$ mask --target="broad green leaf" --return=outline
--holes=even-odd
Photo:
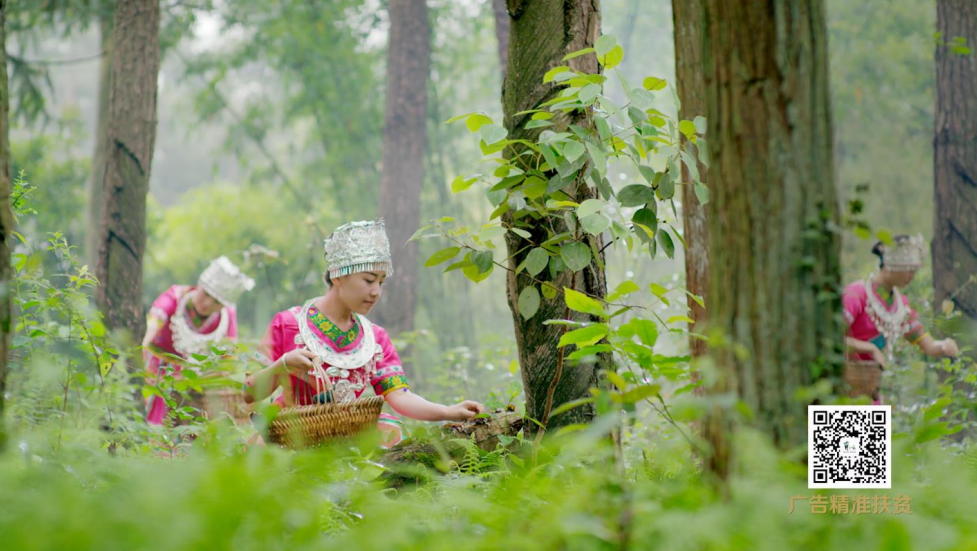
[[[530,199],[537,199],[543,196],[547,192],[548,182],[536,176],[527,177],[526,183],[519,189]]]
[[[652,293],[657,297],[662,298],[668,293],[668,289],[656,283],[651,283],[649,288]]]
[[[597,171],[601,178],[603,178],[607,171],[607,161],[605,156],[598,146],[590,142],[586,142],[586,148],[590,154],[593,164],[594,169]]]
[[[612,293],[607,298],[607,302],[612,302],[622,297],[640,290],[640,287],[634,282],[630,280],[627,280],[618,285]]]
[[[577,213],[578,218],[583,218],[600,211],[604,207],[604,202],[598,199],[587,199],[577,207]]]
[[[623,207],[635,207],[643,205],[654,200],[654,192],[650,186],[639,184],[633,184],[623,188],[618,192],[617,197]]]
[[[627,383],[617,372],[609,371],[605,373],[606,378],[610,381],[623,393],[627,387]]]
[[[469,118],[470,116],[474,114],[475,113],[467,113],[459,115],[450,118],[446,120],[444,124],[448,124],[459,121],[460,120]]]
[[[462,272],[467,278],[476,283],[483,281],[492,273],[494,266],[490,264],[488,271],[483,272],[474,264],[472,264],[462,268]]]
[[[544,77],[543,82],[546,83],[553,81],[558,74],[570,71],[569,67],[565,66],[558,66],[551,69],[545,73]]]
[[[455,257],[461,250],[459,247],[452,246],[441,250],[435,253],[426,261],[425,266],[430,267],[435,266],[450,259]]]
[[[506,137],[508,133],[504,127],[493,124],[487,124],[480,127],[479,133],[486,144],[491,145],[498,143]]]
[[[644,111],[652,107],[654,100],[654,96],[649,91],[642,88],[636,88],[631,91],[632,106],[642,111]]]
[[[528,320],[534,316],[538,310],[540,305],[540,295],[535,286],[528,286],[521,291],[518,300],[518,309],[523,318]]]
[[[531,233],[525,230],[518,228],[509,228],[509,231],[525,239],[531,239]]]
[[[641,401],[658,394],[661,388],[660,385],[640,385],[633,388],[624,393],[621,398],[623,403],[633,404]]]
[[[708,188],[705,184],[699,183],[694,184],[694,191],[696,196],[698,200],[701,205],[706,205],[709,201],[709,192]]]
[[[607,121],[604,117],[596,116],[594,120],[600,139],[604,141],[608,140],[612,135],[610,127]]]
[[[530,275],[535,276],[537,275],[545,269],[549,261],[549,254],[544,248],[534,248],[529,253],[524,261],[526,270]]]
[[[578,93],[577,97],[581,102],[585,103],[589,103],[595,99],[599,95],[601,91],[601,86],[596,84],[589,84],[581,89]]]
[[[556,297],[558,291],[555,286],[548,282],[544,282],[541,286],[542,293],[544,297],[548,299],[552,299]]]
[[[642,208],[635,212],[632,218],[632,222],[646,227],[650,231],[652,235],[647,235],[647,233],[643,231],[636,231],[640,239],[645,242],[651,241],[655,232],[657,231],[657,215],[650,208]]]
[[[644,165],[639,165],[638,167],[640,172],[642,176],[649,184],[653,184],[655,178],[658,173],[652,167]]]
[[[618,334],[628,338],[637,337],[640,342],[649,348],[653,348],[658,338],[658,330],[656,325],[652,321],[636,318],[623,325],[618,330]]]
[[[599,324],[593,324],[586,327],[565,333],[560,339],[557,347],[563,347],[567,345],[574,344],[582,346],[588,346],[594,344],[605,337],[608,333],[608,328],[606,324],[601,323]]]
[[[674,258],[674,244],[670,236],[667,231],[663,228],[658,230],[657,235],[659,244],[661,245],[664,251],[669,258]]]
[[[597,55],[602,57],[607,55],[618,43],[617,39],[611,35],[602,35],[595,41],[594,48]]]
[[[663,89],[667,86],[667,82],[663,79],[656,77],[651,76],[644,79],[643,84],[644,88],[650,91],[655,91]]]
[[[611,221],[609,218],[599,213],[595,213],[585,217],[580,220],[580,224],[586,232],[592,235],[598,235],[604,232],[610,227]]]
[[[584,145],[577,141],[570,141],[565,144],[563,152],[565,158],[571,162],[575,161],[581,157],[585,151]]]
[[[594,48],[585,48],[568,54],[562,58],[562,61],[566,61],[580,56],[595,52]]]
[[[695,128],[696,133],[704,135],[706,134],[707,124],[705,117],[701,116],[696,116],[693,120],[693,124]]]
[[[616,67],[623,61],[625,54],[624,50],[620,45],[616,45],[603,59],[602,62],[606,70]]]
[[[553,123],[547,120],[530,120],[525,126],[526,129],[544,128],[545,127],[553,126]]]
[[[690,324],[694,324],[694,320],[693,320],[687,316],[681,315],[676,315],[668,318],[666,322],[667,324],[671,324],[677,322],[684,322]]]
[[[553,113],[543,111],[535,113],[532,117],[532,120],[548,120],[554,117]]]
[[[581,270],[590,264],[591,254],[590,248],[586,244],[578,242],[572,242],[561,247],[561,257],[570,270],[576,272]]]
[[[491,270],[493,265],[493,255],[492,251],[476,251],[471,254],[471,260],[473,264],[481,274]]]
[[[506,197],[508,193],[503,189],[498,190],[490,190],[486,192],[486,196],[491,204],[494,206],[498,206],[502,204]]]
[[[678,176],[677,172],[673,173],[671,169],[667,172],[663,173],[658,183],[657,193],[659,198],[666,201],[674,197],[675,191],[674,177]]]
[[[550,414],[551,419],[559,415],[577,407],[596,402],[596,397],[585,397],[566,402],[553,409]]]
[[[481,113],[474,113],[469,116],[466,121],[466,126],[472,133],[477,132],[485,125],[492,124],[493,120],[489,117]]]
[[[453,181],[451,185],[451,189],[453,193],[458,193],[467,189],[471,187],[478,179],[477,177],[473,177],[467,178],[463,176],[457,176]]]
[[[601,303],[597,300],[577,291],[568,288],[564,288],[564,294],[567,307],[575,311],[605,318],[607,317],[606,313]]]

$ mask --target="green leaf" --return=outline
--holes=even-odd
[[[590,249],[586,244],[578,242],[573,242],[561,247],[561,257],[570,270],[576,272],[581,270],[589,265],[591,258],[591,253]]]
[[[471,187],[478,179],[477,177],[466,178],[463,176],[457,176],[453,181],[451,185],[451,189],[453,193],[458,193],[467,189]]]
[[[699,183],[694,184],[694,191],[696,196],[698,200],[701,205],[706,205],[709,201],[709,189],[705,184]]]
[[[540,305],[540,295],[535,286],[528,286],[521,291],[518,298],[518,309],[523,318],[528,320],[534,316],[538,310]]]
[[[623,325],[618,330],[618,334],[627,338],[637,337],[641,343],[653,349],[658,337],[658,329],[654,323],[644,319],[636,318]]]
[[[620,45],[616,45],[603,59],[602,62],[606,70],[616,67],[623,61],[625,54],[624,50]]]
[[[602,87],[597,84],[589,84],[581,89],[578,93],[577,98],[582,102],[586,104],[591,102],[600,94]]]
[[[525,267],[528,273],[533,276],[537,275],[545,269],[549,261],[549,254],[545,249],[537,247],[531,250],[524,261]]]
[[[430,267],[434,266],[451,259],[455,257],[461,250],[459,247],[452,246],[441,250],[435,253],[426,261],[425,266]]]
[[[492,251],[474,251],[471,256],[471,261],[480,273],[488,272],[492,269],[493,263],[493,255]]]
[[[560,339],[558,344],[558,348],[572,344],[576,344],[582,346],[588,346],[594,344],[605,337],[608,333],[608,328],[606,324],[601,323],[589,325],[583,328],[565,333]]]
[[[650,91],[655,91],[664,89],[667,85],[667,81],[663,79],[656,77],[651,76],[644,79],[643,84],[644,88]]]
[[[676,315],[668,318],[666,322],[667,324],[671,324],[677,322],[683,322],[687,323],[691,325],[694,324],[694,320],[686,316],[682,315]]]
[[[467,278],[476,283],[480,282],[486,279],[492,272],[494,265],[489,265],[489,270],[484,272],[480,271],[478,267],[474,264],[472,264],[462,268],[462,272]]]
[[[598,56],[606,56],[614,47],[618,45],[617,39],[611,35],[602,35],[595,41],[594,48]]]
[[[575,311],[605,318],[607,317],[605,310],[600,302],[582,293],[568,288],[564,288],[564,294],[567,307]]]
[[[652,107],[654,100],[654,96],[649,91],[642,88],[636,88],[631,91],[632,106],[642,111],[646,111]]]
[[[541,286],[542,293],[544,297],[548,299],[552,299],[556,297],[558,291],[555,286],[548,282],[544,282]]]
[[[577,207],[577,213],[578,218],[583,218],[600,211],[604,207],[604,202],[598,199],[587,199]]]
[[[509,228],[509,231],[527,240],[531,238],[531,233],[525,230],[518,228]]]
[[[660,199],[664,200],[668,200],[674,197],[675,191],[674,177],[672,171],[670,170],[667,172],[663,173],[658,183],[657,194]]]
[[[701,116],[697,116],[693,118],[693,123],[696,133],[704,135],[706,134],[707,124],[705,117]]]
[[[645,242],[650,242],[653,238],[653,234],[657,231],[657,216],[654,211],[648,208],[642,208],[635,212],[632,218],[632,222],[647,227],[652,234],[652,235],[648,235],[643,231],[636,231],[640,239]]]
[[[508,133],[504,127],[493,124],[486,124],[480,128],[479,133],[487,145],[490,145],[498,143],[506,137]]]
[[[568,54],[562,58],[562,61],[566,61],[584,55],[595,52],[594,48],[585,48]]]
[[[660,385],[640,385],[629,390],[623,394],[621,398],[622,402],[630,404],[636,403],[658,394],[661,388]]]
[[[630,280],[627,280],[618,285],[612,293],[605,299],[609,302],[612,302],[624,296],[640,291],[640,287],[634,282]]]
[[[666,288],[656,283],[651,283],[649,287],[650,290],[656,297],[661,298],[665,296],[668,292]]]
[[[686,136],[687,139],[691,140],[695,136],[696,130],[695,124],[691,121],[687,120],[682,120],[679,124],[679,131]]]
[[[596,397],[586,397],[584,398],[580,398],[566,402],[553,409],[550,414],[551,419],[559,415],[577,407],[596,402]]]
[[[610,381],[622,392],[626,391],[627,383],[617,372],[609,371],[605,373],[606,378]]]
[[[566,159],[571,162],[575,161],[581,157],[585,151],[584,145],[579,142],[574,140],[566,143],[564,147],[563,154]]]
[[[466,113],[464,114],[458,115],[450,118],[446,120],[444,124],[448,124],[459,121],[460,120],[469,118],[472,115],[476,113]]]
[[[493,120],[489,117],[481,113],[475,113],[470,115],[466,121],[467,128],[473,133],[479,131],[482,126],[492,124]]]
[[[650,186],[639,184],[633,184],[623,188],[618,192],[617,197],[623,207],[634,207],[643,205],[654,200],[654,192]]]
[[[594,168],[602,179],[605,175],[607,170],[607,161],[605,156],[598,146],[590,142],[586,142],[586,148],[590,154],[592,159]]]
[[[527,198],[532,199],[537,199],[543,196],[547,192],[548,186],[548,182],[536,176],[527,177],[526,183],[520,188]]]
[[[595,236],[601,234],[609,228],[611,224],[611,220],[602,214],[598,213],[594,213],[585,217],[580,220],[580,223],[584,230],[588,233]]]
[[[570,71],[569,67],[565,66],[556,66],[545,73],[544,77],[543,82],[546,83],[553,81],[558,74]]]
[[[658,242],[662,247],[666,255],[670,258],[674,258],[674,244],[668,232],[661,228],[657,233]]]
[[[606,119],[601,116],[597,116],[594,120],[600,139],[606,141],[612,136],[612,132],[608,123]]]
[[[553,123],[547,120],[531,120],[525,125],[525,129],[529,129],[540,128],[546,127],[553,126]]]

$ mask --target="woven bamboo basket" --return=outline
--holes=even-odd
[[[240,390],[228,389],[220,389],[216,390],[209,390],[204,394],[203,410],[207,418],[212,421],[218,419],[225,413],[231,417],[236,424],[240,425],[250,421],[250,413],[249,408],[244,400],[243,394]]]
[[[365,430],[375,428],[385,399],[381,396],[358,399],[350,402],[331,403],[283,408],[269,425],[267,433],[268,441],[292,449],[321,446],[331,440],[355,436]]]
[[[852,397],[866,396],[877,399],[881,381],[882,371],[881,367],[878,363],[871,361],[851,361],[846,364],[843,374],[843,378],[848,386],[847,394]]]

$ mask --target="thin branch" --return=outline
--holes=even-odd
[[[34,60],[21,58],[14,55],[8,54],[8,58],[13,62],[25,65],[35,65],[48,66],[67,65],[87,62],[98,59],[106,55],[107,51],[102,51],[95,54],[75,58],[63,59],[59,60],[39,59]]]

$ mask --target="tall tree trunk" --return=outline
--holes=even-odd
[[[709,350],[721,373],[715,392],[731,392],[752,410],[752,423],[782,448],[803,443],[806,437],[806,405],[795,398],[796,390],[840,369],[843,337],[840,313],[840,276],[837,196],[834,183],[832,129],[829,102],[827,44],[824,5],[820,0],[783,0],[775,3],[737,0],[706,0],[703,23],[704,86],[707,105],[711,189],[714,193],[708,207],[710,284],[709,327],[723,332],[734,345]],[[728,417],[715,410],[706,423],[706,434],[715,449],[710,468],[724,478],[728,471]],[[738,346],[748,354],[735,353]]]
[[[507,8],[511,17],[510,53],[503,93],[504,120],[510,139],[534,139],[541,130],[524,128],[531,116],[516,113],[535,108],[558,93],[557,87],[542,82],[546,71],[558,65],[566,65],[578,72],[597,73],[601,70],[594,55],[579,56],[566,62],[561,61],[566,54],[593,46],[600,33],[600,0],[508,0]],[[521,371],[525,389],[527,415],[539,421],[547,420],[550,386],[555,383],[551,404],[555,408],[565,402],[590,395],[588,390],[598,382],[597,372],[606,366],[603,362],[562,367],[556,345],[562,335],[560,326],[542,324],[548,319],[566,319],[568,314],[562,295],[543,300],[536,314],[527,321],[519,313],[518,298],[522,290],[533,283],[525,272],[516,277],[515,268],[526,258],[525,241],[509,232],[506,237],[510,270],[507,277],[507,293],[513,317]],[[606,297],[606,283],[603,270],[593,265],[572,277],[567,269],[552,282],[558,289],[567,287],[599,297]],[[586,421],[593,417],[594,411],[589,407],[578,407],[549,420],[548,428]],[[533,241],[538,243],[546,240],[546,222],[552,222],[556,233],[567,231],[566,224],[542,218],[531,231]],[[556,129],[571,124],[592,128],[592,119],[587,115],[576,115],[571,120],[564,116],[554,118]],[[597,193],[579,180],[575,187],[568,188],[574,201],[581,202]],[[602,250],[602,245],[597,237],[596,250]],[[509,214],[506,225],[513,222]],[[580,320],[592,318],[579,315]]]
[[[104,179],[109,98],[111,83],[111,74],[112,54],[111,56],[113,12],[108,2],[100,2],[99,7],[100,11],[99,26],[101,50],[103,54],[99,62],[98,106],[97,111],[95,143],[91,166],[91,176],[89,187],[86,227],[86,246],[85,250],[89,265],[95,266],[98,258],[98,242],[103,196],[103,188],[102,184]]]
[[[507,71],[508,57],[508,49],[510,30],[510,19],[506,5],[506,0],[492,0],[491,4],[493,10],[495,21],[495,28],[497,39],[497,44],[501,74],[504,80]]]
[[[702,63],[702,0],[672,0],[676,62],[676,78],[677,92],[681,103],[680,118],[689,120],[705,115],[706,109]],[[685,246],[686,287],[688,291],[705,299],[708,294],[708,231],[705,206],[697,199],[688,168],[683,164],[682,179],[687,185],[682,186],[682,208]],[[705,320],[706,310],[689,296],[688,303],[693,324],[689,327],[691,333],[701,331],[701,322]],[[702,356],[706,352],[704,339],[689,336],[690,351],[693,358]],[[700,162],[697,167],[701,179],[705,182],[706,166]],[[683,138],[683,146],[691,149],[695,147]]]
[[[12,175],[8,117],[9,101],[7,66],[7,58],[5,46],[7,2],[0,0],[0,450],[5,449],[7,439],[4,422],[5,402],[4,398],[8,356],[13,325],[12,297],[9,292],[10,288],[9,282],[11,277],[11,243],[8,239],[14,227],[14,220],[10,204]]]
[[[158,0],[118,0],[114,18],[112,75],[109,99],[103,193],[98,245],[99,254],[96,272],[100,285],[97,290],[96,299],[108,325],[113,328],[127,329],[134,338],[139,339],[144,331],[144,315],[142,301],[142,263],[146,239],[146,202],[156,130],[157,81],[160,63],[159,27],[160,13]]]
[[[936,48],[936,98],[934,171],[935,175],[934,236],[932,245],[933,273],[936,304],[951,297],[957,308],[973,319],[977,319],[977,282],[967,282],[977,271],[977,97],[974,93],[977,82],[977,67],[974,60],[977,55],[977,3],[971,0],[938,0],[937,5],[937,26],[943,43]],[[963,38],[972,51],[966,54],[955,52],[951,45],[959,38]]]
[[[391,0],[389,9],[391,23],[388,50],[385,124],[379,213],[385,218],[392,247],[394,274],[387,282],[388,293],[378,311],[378,321],[394,334],[413,329],[417,298],[418,274],[417,242],[407,242],[419,225],[426,133],[427,88],[429,77],[430,49],[430,30],[426,0]]]

